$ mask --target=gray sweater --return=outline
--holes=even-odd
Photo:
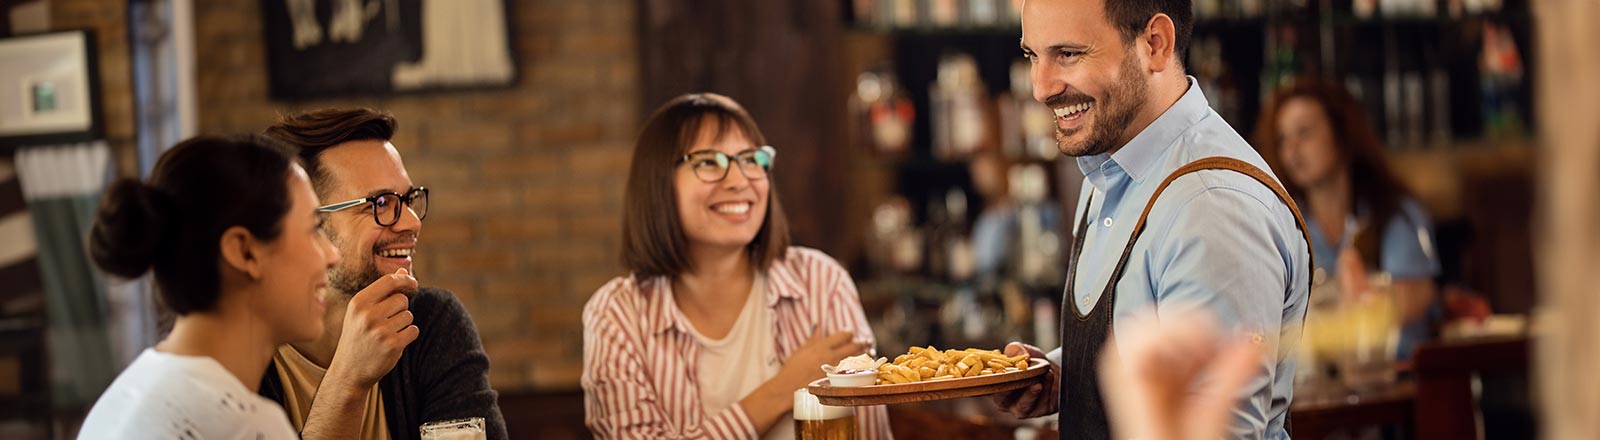
[[[426,422],[473,417],[484,417],[488,440],[503,440],[507,438],[504,420],[497,403],[497,393],[490,387],[487,374],[489,362],[471,317],[457,298],[450,292],[439,288],[423,287],[410,299],[410,310],[415,316],[414,324],[421,330],[418,339],[407,347],[394,368],[379,381],[388,427],[392,439],[420,439],[420,426]],[[284,392],[275,366],[269,365],[260,388],[260,394],[284,405]]]

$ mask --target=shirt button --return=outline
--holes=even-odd
[[[1113,222],[1112,218],[1108,217],[1103,220],[1103,222],[1104,226],[1108,228],[1109,228],[1113,226]]]

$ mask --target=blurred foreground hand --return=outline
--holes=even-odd
[[[1153,315],[1141,318],[1151,324],[1126,327],[1140,330],[1117,335],[1116,350],[1106,350],[1099,363],[1102,393],[1106,402],[1115,438],[1135,438],[1141,440],[1212,440],[1223,437],[1241,387],[1256,371],[1264,348],[1243,338],[1219,335],[1210,317],[1169,319],[1158,322]]]

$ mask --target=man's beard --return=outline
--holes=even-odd
[[[329,281],[329,287],[350,297],[377,281],[386,274],[380,273],[375,266],[374,256],[377,250],[393,242],[376,243],[364,252],[351,252],[343,254],[344,258],[340,263],[328,271]],[[328,233],[328,237],[341,252],[346,248],[341,237],[336,234]]]
[[[1092,126],[1077,128],[1090,130],[1089,137],[1077,146],[1068,145],[1065,132],[1058,126],[1056,132],[1059,150],[1067,156],[1079,157],[1103,154],[1118,146],[1118,140],[1144,106],[1147,95],[1148,85],[1138,74],[1137,58],[1129,54],[1119,68],[1118,76],[1106,92],[1106,99],[1098,100],[1090,111],[1097,112]],[[1091,98],[1080,93],[1057,95],[1046,103],[1055,109],[1065,103],[1074,103],[1088,102]]]

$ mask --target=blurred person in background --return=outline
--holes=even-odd
[[[152,348],[147,349],[119,375],[91,409],[78,435],[83,439],[129,438],[148,439],[204,438],[298,439],[281,406],[256,395],[256,389],[279,344],[316,339],[323,332],[321,291],[329,284],[326,271],[340,261],[339,252],[320,231],[319,203],[308,177],[286,145],[255,135],[234,138],[198,137],[180,143],[162,155],[147,183],[127,178],[112,185],[103,201],[90,237],[90,254],[99,268],[119,277],[134,279],[153,269],[161,305],[178,315],[170,333]]]
[[[634,147],[624,201],[622,262],[629,272],[606,283],[590,298],[583,313],[585,421],[596,438],[794,439],[794,392],[825,376],[820,367],[872,349],[874,341],[851,277],[836,261],[819,251],[791,245],[785,214],[771,183],[775,152],[745,109],[727,96],[690,93],[667,102],[646,121]],[[885,407],[856,408],[857,438],[891,438]]]
[[[968,163],[968,167],[974,187],[983,204],[972,229],[972,239],[976,272],[980,286],[991,286],[1001,277],[1013,252],[1012,241],[1016,232],[1016,214],[1010,192],[1009,173],[1012,164],[996,147],[985,147],[976,151]]]
[[[968,168],[974,188],[982,203],[982,207],[972,227],[972,241],[976,274],[980,289],[989,290],[1008,277],[1020,278],[1031,281],[1028,276],[1039,276],[1032,273],[1018,273],[1024,270],[1018,266],[1021,252],[1037,252],[1038,244],[1025,239],[1036,239],[1041,232],[1056,231],[1060,217],[1059,204],[1046,202],[1048,196],[1047,177],[1042,166],[1017,165],[996,147],[983,147],[974,152],[968,164]],[[1033,236],[1024,236],[1024,222],[1030,222],[1027,227]]]
[[[1432,223],[1427,212],[1392,171],[1370,121],[1358,102],[1340,85],[1318,78],[1301,76],[1269,97],[1256,129],[1255,144],[1302,208],[1312,241],[1314,257],[1324,280],[1337,280],[1342,298],[1355,298],[1367,293],[1368,273],[1387,273],[1402,326],[1396,359],[1407,359],[1416,344],[1430,337],[1430,324],[1442,316],[1441,308],[1434,306],[1437,289],[1434,278],[1440,273],[1440,262],[1433,243]]]

